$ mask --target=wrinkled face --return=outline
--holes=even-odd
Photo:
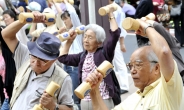
[[[3,17],[4,21],[6,25],[7,26],[13,22],[14,22],[14,18],[10,18],[12,17],[8,14],[4,14]]]
[[[40,74],[48,70],[53,63],[53,61],[50,61],[38,58],[38,57],[31,55],[30,56],[30,65],[32,69],[36,74]]]
[[[62,19],[67,29],[71,29],[73,26],[71,20],[71,18],[67,16],[68,17],[62,18]]]
[[[128,67],[131,73],[132,79],[133,77],[134,84],[135,86],[141,90],[142,90],[147,86],[152,83],[152,82],[154,78],[150,67],[150,63],[153,63],[149,61],[148,60],[145,55],[140,55],[139,52],[134,52],[131,57],[130,60],[130,62],[127,67]]]
[[[98,47],[99,47],[101,43],[98,43],[96,37],[95,33],[91,30],[90,29],[88,30],[84,33],[83,39],[83,43],[84,49],[88,51],[89,52],[95,52]]]

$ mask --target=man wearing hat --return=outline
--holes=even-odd
[[[10,102],[10,106],[12,110],[28,110],[32,109],[35,105],[41,103],[42,107],[50,110],[61,110],[59,109],[68,110],[72,110],[73,103],[72,94],[73,94],[72,89],[72,82],[70,76],[54,63],[57,58],[59,55],[59,49],[61,44],[59,39],[53,35],[46,32],[43,32],[38,39],[34,42],[29,42],[27,43],[27,47],[19,42],[18,41],[15,35],[17,32],[24,24],[22,24],[18,21],[15,21],[15,22],[6,27],[2,32],[2,36],[7,45],[14,55],[13,57],[15,61],[17,72],[16,78],[15,79],[13,92],[12,97]],[[54,97],[50,96],[49,94],[44,91],[45,90],[47,86],[51,81],[53,81],[60,85],[61,88],[57,91],[56,92]],[[33,12],[33,13],[35,17],[35,22],[39,22],[44,21],[45,17],[43,14],[37,12]]]

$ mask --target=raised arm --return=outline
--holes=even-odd
[[[74,28],[75,28],[81,25],[79,18],[73,6],[69,3],[68,2],[67,0],[64,0],[65,5],[66,3],[66,8],[70,15],[71,20]]]
[[[157,56],[159,60],[159,64],[163,75],[166,81],[169,81],[173,74],[174,70],[174,63],[171,50],[170,49],[166,41],[154,28],[150,27],[148,27],[148,23],[145,22],[141,20],[138,20],[140,24],[140,29],[135,33],[140,35],[142,36],[147,36],[149,39],[151,43],[151,48],[152,46],[153,50]],[[146,32],[146,35],[145,34]]]
[[[2,36],[5,42],[13,54],[18,43],[18,41],[16,37],[16,33],[25,25],[23,24],[21,24],[18,20],[14,22],[9,25],[4,29],[3,29],[1,33],[2,33]]]
[[[93,85],[92,89],[90,93],[91,98],[92,100],[93,110],[108,110],[108,109],[104,102],[103,101],[102,97],[101,97],[99,89],[99,85],[103,78],[103,77],[100,72],[99,74],[96,70],[94,73],[95,74],[90,74],[86,80],[87,82],[91,82]],[[110,28],[112,32],[116,31],[118,30],[118,26],[115,18],[114,17],[113,12],[112,14],[112,10],[110,10],[110,13],[108,15],[110,19],[109,21],[110,23]],[[114,34],[116,35],[112,37],[118,37],[114,39],[116,39],[115,45],[116,44],[119,38],[120,34],[120,30],[119,32],[116,33],[118,34]],[[89,78],[92,77],[95,79],[97,80],[94,82]],[[116,45],[113,47],[115,48]],[[112,40],[111,42],[113,42]],[[109,46],[111,46],[110,44]],[[108,46],[108,43],[107,44]],[[111,52],[112,54],[112,51]]]
[[[76,37],[77,34],[73,31],[75,30],[69,30],[70,36],[70,37],[63,46],[63,47],[60,48],[60,56],[67,54],[68,54],[70,46],[71,46],[73,42]]]
[[[19,22],[19,20],[18,20],[14,22],[9,25],[4,29],[3,29],[1,33],[2,33],[2,36],[5,42],[13,54],[15,50],[18,43],[18,41],[16,37],[16,34],[25,24]],[[45,15],[42,14],[38,12],[33,12],[34,16],[34,22],[45,22]],[[25,37],[27,37],[26,35]]]
[[[106,54],[107,60],[111,62],[113,60],[114,52],[115,48],[120,36],[121,31],[119,27],[118,29],[118,25],[115,18],[114,14],[112,13],[113,9],[112,9],[111,13],[108,14],[109,18],[110,26],[110,35],[107,41],[103,46],[105,54]]]

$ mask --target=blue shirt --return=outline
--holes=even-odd
[[[41,6],[41,11],[42,13],[44,9],[48,7],[46,1],[47,0],[29,0],[29,3],[34,1],[35,2],[39,3]]]

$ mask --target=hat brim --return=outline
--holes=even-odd
[[[59,53],[59,49],[57,54],[50,54],[50,56],[47,52],[47,54],[43,52],[38,48],[37,47],[35,42],[27,42],[27,44],[29,51],[31,54],[32,55],[33,55],[39,58],[46,60],[54,60],[58,58],[60,51]]]

